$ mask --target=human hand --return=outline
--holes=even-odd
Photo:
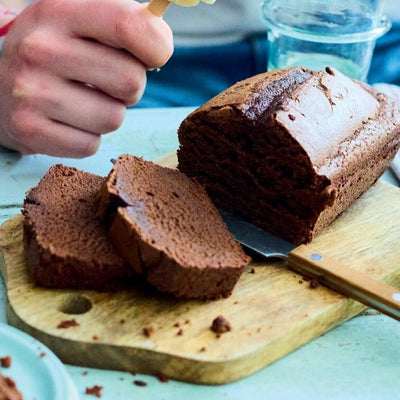
[[[146,83],[146,70],[164,65],[172,54],[173,48],[171,31],[166,23],[146,9],[146,5],[130,0],[38,0],[23,11],[17,18],[5,39],[0,60],[0,144],[25,154],[41,153],[61,157],[84,157],[95,153],[99,145],[101,135],[117,129],[123,121],[126,106],[134,105],[141,99]]]

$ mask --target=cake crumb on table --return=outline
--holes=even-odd
[[[12,359],[10,355],[7,355],[3,357],[0,357],[0,363],[1,367],[6,368],[10,368],[12,363]]]
[[[87,387],[85,393],[85,394],[90,395],[92,395],[99,398],[102,396],[101,392],[103,388],[102,386],[95,385],[92,387]]]
[[[80,326],[80,324],[74,319],[70,320],[65,320],[60,322],[57,326],[58,329],[65,329],[67,328]]]
[[[137,386],[141,386],[142,387],[147,386],[147,383],[143,381],[139,380],[136,380],[132,382]]]

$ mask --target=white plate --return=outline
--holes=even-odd
[[[54,353],[41,343],[32,337],[4,323],[0,323],[0,357],[11,356],[12,362],[10,368],[0,368],[1,373],[12,378],[16,383],[18,389],[23,395],[24,399],[57,400],[78,400],[79,396],[73,383],[64,366]]]

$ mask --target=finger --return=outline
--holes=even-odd
[[[162,19],[155,16],[144,5],[133,1],[119,0],[87,0],[83,2],[79,0],[69,2],[70,11],[65,14],[65,22],[76,36],[92,38],[116,48],[123,48],[138,58],[149,68],[162,67],[172,54],[172,33],[168,25]]]
[[[19,54],[31,65],[46,69],[56,76],[93,85],[113,97],[120,99],[126,105],[136,104],[142,96],[146,81],[146,66],[126,51],[113,48],[92,40],[73,38],[66,40],[59,35],[52,35],[48,28],[43,27],[37,29],[28,36],[20,47]]]
[[[123,121],[126,110],[126,106],[122,102],[103,93],[94,88],[69,81],[65,81],[60,83],[58,90],[55,84],[53,87],[56,91],[55,93],[50,93],[50,98],[41,99],[43,104],[41,106],[48,118],[94,134],[105,134],[114,131],[120,127]],[[68,96],[64,96],[63,93],[68,93]]]
[[[100,135],[97,135],[77,129],[73,127],[51,120],[28,111],[25,111],[19,114],[19,118],[15,121],[14,128],[15,130],[13,140],[16,145],[12,147],[26,154],[39,153],[57,157],[83,158],[94,154],[98,149],[100,142]]]
[[[107,95],[95,88],[73,81],[62,79],[56,76],[50,75],[43,71],[32,70],[32,68],[28,68],[24,71],[19,73],[18,83],[13,88],[11,97],[14,111],[19,112],[28,111],[32,113],[46,117],[74,127],[81,130],[96,134],[104,134],[115,130],[122,124],[126,109],[125,105],[121,101]],[[18,119],[18,114],[13,118]]]

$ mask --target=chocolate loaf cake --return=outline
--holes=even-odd
[[[116,248],[138,274],[144,274],[148,282],[159,290],[183,298],[215,299],[229,296],[244,268],[250,261],[228,230],[203,188],[178,171],[160,166],[137,157],[122,154],[116,161],[102,189],[99,204],[99,211],[109,230],[109,234]]]
[[[224,209],[240,215],[257,225],[296,244],[308,243],[339,214],[347,208],[378,179],[390,163],[400,145],[400,111],[394,101],[365,84],[351,80],[334,69],[327,67],[325,71],[313,72],[301,67],[295,67],[260,74],[238,83],[215,97],[189,115],[182,123],[178,132],[180,146],[178,150],[179,170],[203,184],[215,204]]]
[[[23,209],[24,219],[24,247],[26,258],[35,282],[48,287],[103,288],[114,285],[119,278],[125,278],[133,274],[131,269],[117,253],[108,237],[101,220],[97,216],[97,194],[101,187],[105,178],[62,165],[55,165],[49,169],[46,175],[42,178],[37,187],[31,189],[26,196]]]

